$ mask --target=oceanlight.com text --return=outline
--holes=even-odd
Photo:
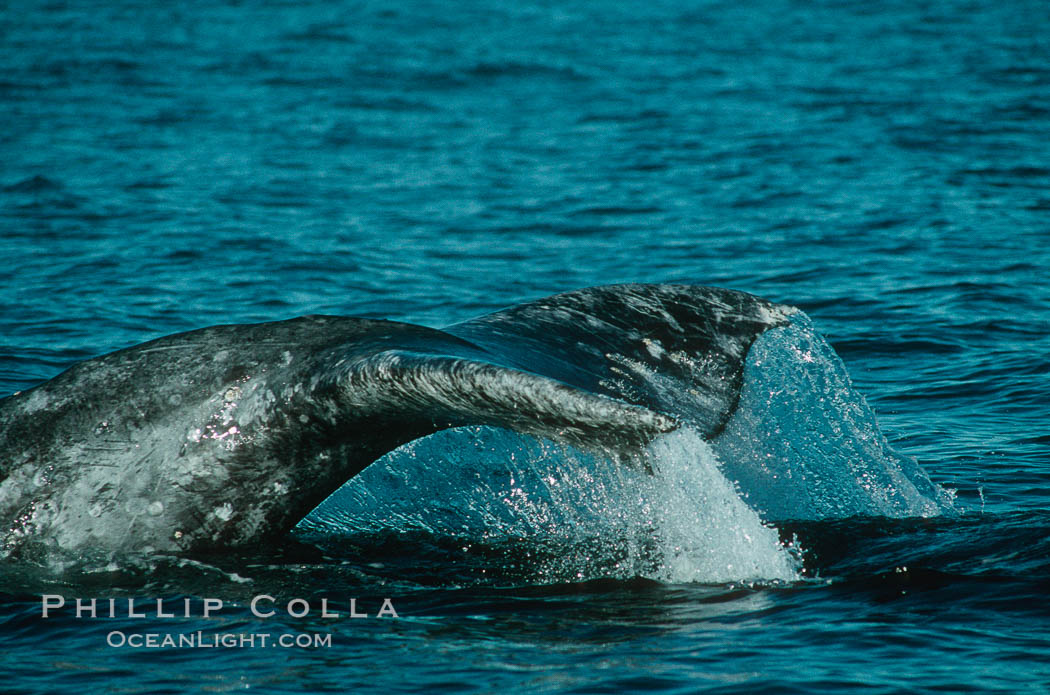
[[[330,648],[332,644],[332,633],[207,633],[200,631],[185,633],[153,633],[128,632],[116,630],[106,634],[106,643],[108,647],[130,649],[227,649],[264,648],[309,649]]]

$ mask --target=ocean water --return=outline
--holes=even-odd
[[[449,3],[297,2],[235,3],[24,2],[0,7],[0,375],[0,396],[31,387],[80,360],[194,327],[323,313],[390,318],[438,327],[565,290],[620,282],[691,283],[737,289],[801,308],[841,360],[818,351],[823,375],[847,371],[858,400],[836,401],[814,381],[780,404],[808,427],[839,427],[853,411],[865,441],[916,462],[943,495],[938,512],[796,515],[801,506],[747,497],[722,473],[726,456],[685,431],[653,443],[654,476],[539,440],[485,427],[449,431],[398,449],[345,487],[295,533],[258,552],[83,567],[58,575],[6,562],[0,569],[0,688],[6,692],[694,692],[1043,693],[1050,687],[1050,198],[1050,16],[1043,2],[655,2]],[[140,648],[111,645],[113,634],[330,635],[330,643],[302,648]],[[116,618],[77,618],[70,604],[42,618],[42,595],[114,599]],[[750,366],[749,382],[776,390],[784,378],[765,361]],[[274,616],[256,617],[249,601],[271,595]],[[295,618],[283,608],[295,598],[310,602],[311,613]],[[205,618],[205,599],[222,600],[224,608]],[[157,597],[180,617],[157,616]],[[388,597],[398,617],[378,617]],[[128,616],[129,597],[148,615]],[[322,616],[323,597],[341,617]]]

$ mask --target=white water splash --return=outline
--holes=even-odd
[[[764,524],[754,510],[744,503],[735,487],[723,475],[713,450],[694,430],[683,429],[655,440],[648,451],[656,474],[646,481],[645,495],[651,500],[654,522],[659,536],[663,563],[660,579],[672,582],[729,582],[743,580],[797,580],[799,567],[796,558],[780,541],[776,529]]]

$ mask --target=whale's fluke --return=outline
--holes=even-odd
[[[5,555],[29,546],[73,550],[198,550],[252,544],[291,527],[320,500],[380,456],[406,442],[444,428],[475,424],[495,425],[583,446],[629,450],[686,421],[710,438],[723,427],[738,398],[743,361],[756,335],[785,321],[790,309],[739,292],[690,286],[626,285],[580,290],[517,306],[440,330],[380,320],[317,315],[263,324],[218,326],[167,337],[81,363],[40,386],[0,400],[0,530]],[[688,385],[684,401],[681,390],[660,387],[668,378]]]

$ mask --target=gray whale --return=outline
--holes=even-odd
[[[523,304],[438,330],[404,323],[351,317],[313,316],[262,324],[217,326],[173,335],[77,364],[48,382],[0,401],[0,556],[11,557],[41,549],[71,552],[199,552],[254,545],[290,529],[321,500],[382,455],[407,442],[445,428],[474,424],[493,425],[613,453],[633,450],[686,422],[709,439],[722,431],[739,398],[744,358],[758,334],[785,323],[794,309],[736,291],[683,285],[620,285],[579,290]],[[681,390],[661,388],[663,377],[688,384],[690,408],[680,407]]]

